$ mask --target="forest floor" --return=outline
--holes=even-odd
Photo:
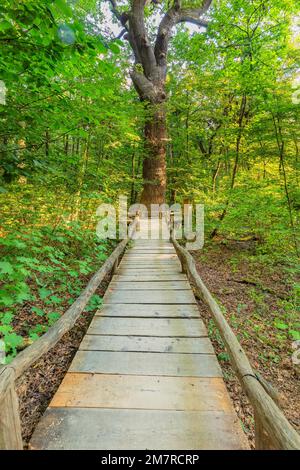
[[[296,281],[296,273],[291,274],[285,266],[262,263],[255,255],[255,242],[230,242],[224,243],[220,242],[210,243],[200,252],[194,254],[197,264],[198,271],[210,291],[222,305],[224,314],[240,341],[253,367],[259,371],[278,391],[281,401],[281,405],[287,417],[296,429],[300,429],[299,404],[300,389],[299,384],[299,367],[292,362],[293,343],[298,332],[293,328],[299,328],[299,317],[295,303],[293,286]],[[227,387],[235,408],[252,448],[254,447],[254,417],[252,408],[239,383],[231,366],[221,338],[209,312],[208,308],[199,300],[202,315],[222,368]]]
[[[71,364],[72,360],[76,353],[92,319],[98,307],[93,310],[84,312],[70,332],[65,335],[54,347],[21,376],[17,384],[17,392],[19,397],[19,401],[23,441],[26,447],[35,428],[57,390]],[[109,282],[108,276],[100,285],[95,293],[102,297],[104,294]],[[86,284],[90,280],[86,279]],[[23,316],[26,317],[25,311]]]

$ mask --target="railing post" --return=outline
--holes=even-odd
[[[9,367],[5,367],[0,374],[0,449],[7,450],[22,450],[23,446],[21,432],[21,427],[19,413],[19,406],[18,399],[15,388],[15,374],[13,369]]]
[[[118,268],[119,262],[119,257],[117,257],[113,265],[112,272],[112,274],[116,274]]]
[[[269,436],[265,430],[264,428],[261,420],[256,412],[254,412],[255,430],[255,450],[270,450],[274,449],[274,446],[272,446],[272,442]]]

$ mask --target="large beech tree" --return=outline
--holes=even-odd
[[[213,0],[187,1],[175,0],[171,1],[149,0],[132,0],[128,2],[128,7],[124,12],[123,3],[116,0],[109,0],[113,13],[124,27],[123,37],[128,40],[134,55],[135,64],[131,72],[132,81],[137,92],[147,108],[145,128],[145,137],[146,153],[143,164],[143,178],[144,182],[141,203],[148,206],[152,203],[165,203],[166,183],[166,147],[167,135],[165,103],[167,99],[166,86],[168,48],[173,28],[179,23],[188,22],[201,26],[206,26],[205,15]],[[150,41],[150,35],[145,22],[145,11],[150,5],[155,11],[158,7],[163,13],[154,41]]]

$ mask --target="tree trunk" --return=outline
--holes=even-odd
[[[143,165],[143,176],[144,182],[141,202],[149,208],[153,204],[161,204],[165,203],[166,183],[166,142],[167,138],[165,102],[167,98],[165,89],[167,72],[167,59],[169,42],[174,27],[183,22],[191,22],[200,26],[206,25],[206,21],[202,19],[210,7],[212,0],[203,0],[203,4],[195,8],[181,8],[181,2],[175,1],[168,5],[168,11],[164,14],[158,27],[154,47],[150,38],[145,20],[145,6],[150,3],[146,0],[131,0],[129,9],[124,11],[119,10],[116,0],[110,0],[111,8],[114,15],[124,28],[124,39],[128,40],[134,55],[135,64],[131,72],[131,76],[135,89],[149,112],[145,128],[146,154]],[[158,2],[150,2],[157,7]]]
[[[141,198],[141,203],[145,205],[150,209],[151,204],[162,204],[165,202],[166,184],[166,145],[167,137],[166,114],[164,104],[158,105],[147,105],[149,117],[145,124],[145,139],[146,155],[143,162],[143,190]]]

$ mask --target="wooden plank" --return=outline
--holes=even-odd
[[[123,336],[101,335],[88,335],[83,338],[79,349],[82,350],[115,351],[140,352],[158,352],[181,353],[214,354],[212,344],[208,338],[180,338],[160,337],[138,336]]]
[[[197,305],[168,305],[166,304],[162,305],[150,304],[146,305],[140,304],[105,304],[96,312],[96,316],[121,317],[139,317],[162,318],[199,318],[199,311]]]
[[[37,427],[31,441],[30,447],[34,449],[103,450],[168,450],[189,449],[193,450],[210,449],[216,450],[243,449],[248,448],[235,415],[221,411],[181,411],[102,409],[92,408],[52,408],[47,410],[42,420]]]
[[[124,253],[131,253],[135,254],[139,253],[150,254],[172,253],[176,253],[175,249],[172,247],[142,247],[134,247],[129,250],[128,250]]]
[[[163,290],[191,290],[190,284],[186,281],[160,281],[162,280],[156,281],[128,281],[122,278],[118,281],[112,281],[109,286],[112,291],[115,290],[158,290],[156,289]]]
[[[88,330],[88,334],[119,335],[139,336],[176,337],[200,337],[207,336],[205,325],[201,319],[177,318],[165,319],[167,318],[117,318],[96,316],[92,321]]]
[[[192,291],[177,291],[157,290],[153,291],[143,290],[135,290],[129,291],[119,290],[115,291],[108,288],[104,296],[104,303],[108,304],[113,303],[150,304],[196,304],[196,301]]]
[[[147,263],[140,261],[136,262],[128,261],[121,261],[119,268],[121,269],[125,268],[134,269],[139,270],[137,269],[150,270],[156,269],[161,270],[171,270],[174,272],[181,272],[181,264],[176,260],[172,261],[170,261],[163,263],[157,261],[151,262],[145,262]],[[116,271],[115,274],[119,274],[119,270]]]
[[[125,254],[122,259],[125,261],[147,260],[154,261],[176,260],[178,260],[178,258],[176,254],[170,253],[155,253],[157,254],[152,253],[148,254],[142,253],[144,254],[140,253],[135,254],[131,252],[128,252],[128,254]]]
[[[70,407],[99,408],[173,410],[216,411],[232,412],[232,406],[226,388],[222,379],[216,378],[170,377],[114,375],[96,374],[87,374],[67,373],[63,381],[51,402],[49,407]]]
[[[109,374],[150,375],[173,376],[212,377],[222,377],[222,372],[215,356],[214,355],[198,354],[157,353],[129,352],[91,351],[83,351],[79,350],[75,356],[70,368],[70,372],[100,373]]]
[[[180,262],[178,258],[179,257],[174,257],[174,255],[169,255],[173,257],[169,259],[156,259],[152,258],[147,260],[140,257],[131,257],[133,258],[125,257],[123,258],[120,264],[129,264],[134,264],[139,265],[137,264],[142,264],[147,267],[151,267],[152,265],[162,267],[170,267],[177,266]]]
[[[167,274],[165,275],[171,274],[173,275],[178,274],[182,274],[181,265],[176,265],[176,267],[167,268],[158,266],[154,267],[148,267],[144,265],[135,265],[133,266],[124,264],[117,269],[116,274],[121,275],[129,274],[132,275],[136,273],[138,275],[142,275],[147,274],[145,275],[160,274]]]
[[[144,282],[149,281],[178,281],[187,279],[186,275],[182,273],[175,273],[171,271],[170,273],[164,272],[165,273],[158,272],[140,271],[137,273],[131,271],[126,274],[118,274],[113,277],[112,281],[135,281],[139,282],[140,281]],[[122,271],[119,269],[118,273]]]

